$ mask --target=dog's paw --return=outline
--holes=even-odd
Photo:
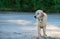
[[[35,38],[38,39],[39,39],[39,37]]]

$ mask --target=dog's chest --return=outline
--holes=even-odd
[[[40,17],[38,20],[40,24],[43,23],[43,17]]]
[[[41,27],[39,28],[43,28],[44,24],[43,17],[40,17],[38,20],[38,25]]]

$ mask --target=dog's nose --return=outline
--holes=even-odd
[[[36,16],[33,17],[36,18]]]

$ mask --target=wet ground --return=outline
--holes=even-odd
[[[22,12],[22,13],[19,12],[19,13],[18,12],[4,12],[4,13],[13,13],[13,14],[0,14],[0,39],[37,39],[37,26],[36,26],[36,22],[34,18],[34,13],[32,14],[32,13],[24,13]],[[47,39],[60,39],[60,14],[48,14],[48,24],[47,24],[46,34],[47,34]],[[16,13],[15,15],[14,13]],[[2,12],[1,12],[2,13]],[[17,13],[18,13],[18,14]],[[42,38],[41,38],[42,39]]]

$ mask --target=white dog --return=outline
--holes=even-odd
[[[38,10],[35,12],[35,16],[33,17],[35,17],[37,21],[38,31],[38,38],[41,37],[41,33],[40,32],[42,28],[43,30],[43,34],[45,38],[46,36],[46,31],[47,19],[47,14],[45,13],[41,10]]]

